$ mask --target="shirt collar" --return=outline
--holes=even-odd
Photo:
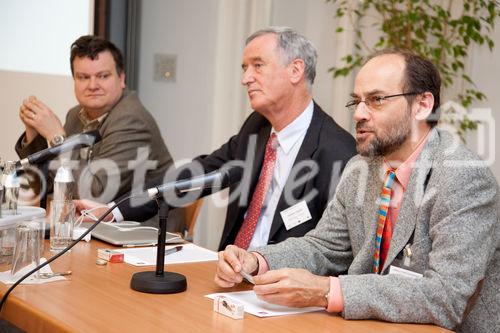
[[[78,116],[79,118],[82,123],[84,128],[88,128],[90,127],[97,128],[99,124],[101,124],[104,119],[105,119],[109,112],[107,112],[104,114],[95,119],[90,119],[87,114],[84,108],[83,108],[79,111]]]
[[[311,122],[313,113],[314,105],[312,99],[309,104],[301,114],[282,130],[278,132],[272,127],[271,133],[276,133],[279,145],[281,147],[285,154],[288,154],[293,147],[306,132]]]
[[[412,153],[395,171],[396,177],[398,181],[402,186],[405,191],[409,182],[412,171],[415,163],[423,149],[431,131],[429,131],[422,139],[418,145]],[[384,158],[384,164],[387,172],[390,168],[390,166]]]

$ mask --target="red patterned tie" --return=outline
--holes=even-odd
[[[243,223],[238,233],[234,244],[243,249],[247,249],[251,241],[259,219],[266,194],[270,185],[273,176],[276,159],[276,151],[278,143],[277,138],[275,133],[272,133],[267,143],[263,164],[258,182]]]

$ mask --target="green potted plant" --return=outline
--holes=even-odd
[[[347,19],[354,33],[355,39],[353,53],[344,55],[341,59],[341,65],[329,69],[334,78],[347,76],[360,67],[369,53],[380,49],[392,47],[409,49],[433,61],[440,70],[445,91],[456,91],[455,95],[450,97],[466,108],[476,101],[486,99],[485,95],[479,91],[468,74],[466,65],[472,46],[486,44],[491,51],[494,47],[494,42],[490,36],[493,31],[495,22],[500,13],[500,2],[481,0],[364,0],[326,0],[336,4],[335,18],[342,22],[341,18]],[[477,121],[468,118],[467,114],[453,115],[456,111],[451,108],[443,119],[455,126],[458,133],[463,140],[466,131],[477,129]],[[376,34],[375,40],[370,43],[365,37],[369,34]],[[336,32],[345,33],[346,28],[339,25]]]

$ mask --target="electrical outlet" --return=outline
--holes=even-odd
[[[176,81],[177,61],[177,55],[161,54],[154,54],[154,81],[174,82]]]

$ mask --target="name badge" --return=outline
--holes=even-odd
[[[392,265],[389,268],[389,273],[387,274],[391,275],[391,274],[404,276],[414,278],[422,278],[423,276],[422,274],[399,267]]]
[[[284,222],[286,229],[289,230],[305,222],[309,221],[312,217],[309,210],[305,200],[304,200],[280,212],[280,214]]]

